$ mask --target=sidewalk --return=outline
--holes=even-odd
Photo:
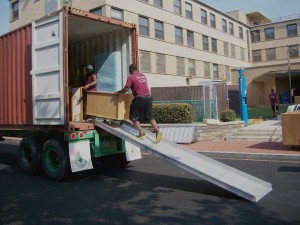
[[[232,141],[234,140],[226,141],[208,141],[198,142],[190,144],[184,144],[185,147],[198,151],[198,152],[211,157],[222,158],[254,159],[261,160],[279,160],[300,162],[300,146],[294,146],[294,149],[290,146],[284,145],[280,142],[270,142],[248,141]],[[241,129],[247,130],[251,130],[252,129],[281,131],[281,121],[279,116],[278,120],[270,120],[264,121],[258,124],[253,124]]]

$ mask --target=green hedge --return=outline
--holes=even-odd
[[[170,104],[153,104],[152,114],[158,123],[190,123],[195,121],[196,116],[195,112],[193,108],[190,104],[182,103],[172,103]]]
[[[225,109],[227,110],[222,111],[220,117],[220,121],[224,122],[235,121],[236,119],[236,115],[235,111],[230,109]]]

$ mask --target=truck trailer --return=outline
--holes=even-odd
[[[129,63],[137,63],[137,47],[136,30],[134,25],[71,8],[65,8],[0,37],[0,135],[15,136],[23,137],[19,145],[18,156],[20,167],[25,173],[34,174],[44,169],[47,176],[56,180],[61,180],[67,177],[70,173],[93,168],[96,164],[102,167],[125,167],[130,160],[141,158],[140,148],[178,167],[194,174],[216,185],[251,201],[257,202],[272,190],[271,184],[179,145],[164,139],[158,145],[154,141],[154,134],[146,130],[147,136],[144,140],[139,140],[134,136],[138,133],[132,126],[119,122],[128,117],[128,107],[133,95],[120,95],[119,99],[111,93],[87,92],[85,101],[80,87],[84,78],[84,65],[91,64],[101,65],[106,60],[103,55],[118,57],[113,63],[118,66],[118,75],[110,72],[100,83],[109,78],[110,82],[118,82],[115,88],[126,83]],[[109,124],[103,120],[108,118],[112,119]],[[88,116],[93,118],[89,121]]]
[[[35,174],[44,169],[47,176],[53,179],[60,180],[66,178],[71,172],[69,151],[74,151],[77,165],[83,168],[91,168],[77,153],[84,148],[94,163],[100,162],[104,166],[115,166],[122,167],[128,164],[125,154],[125,141],[97,127],[91,122],[86,120],[83,110],[79,111],[79,115],[74,116],[74,111],[72,101],[74,90],[79,90],[85,79],[85,73],[84,66],[88,64],[95,64],[95,56],[102,54],[109,54],[116,51],[121,57],[121,83],[126,81],[128,72],[127,68],[130,63],[137,63],[137,48],[136,29],[134,24],[127,23],[69,7],[65,7],[60,10],[35,21],[0,37],[0,136],[14,136],[23,138],[19,144],[18,155],[20,167],[25,173]],[[95,104],[101,105],[101,101]]]

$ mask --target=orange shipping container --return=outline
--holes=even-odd
[[[95,55],[120,51],[122,58],[123,83],[127,73],[129,63],[137,63],[136,31],[135,25],[67,7],[43,18],[0,37],[0,130],[21,130],[67,130],[72,120],[70,105],[71,97],[71,89],[81,85],[82,75],[80,68],[84,65],[95,63]]]

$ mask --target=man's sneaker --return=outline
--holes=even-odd
[[[162,136],[162,132],[158,131],[156,132],[154,133],[156,133],[156,137],[155,142],[158,143],[161,141]]]
[[[141,140],[145,138],[146,137],[146,133],[141,133],[143,134],[136,135],[136,138],[141,139]]]

